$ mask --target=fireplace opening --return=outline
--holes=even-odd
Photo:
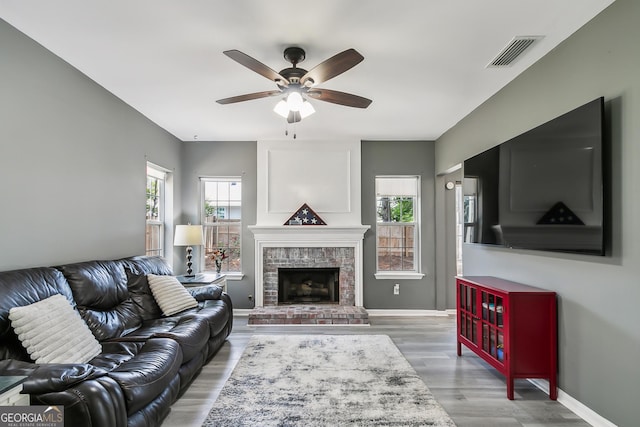
[[[339,304],[339,268],[278,268],[278,304]]]

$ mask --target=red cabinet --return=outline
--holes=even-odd
[[[550,400],[557,400],[557,328],[556,293],[490,276],[465,276],[456,278],[457,290],[457,354],[461,357],[463,344],[503,374],[507,380],[507,397],[514,400],[514,378],[539,378],[548,379]]]

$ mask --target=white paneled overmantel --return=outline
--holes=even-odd
[[[268,254],[267,248],[353,248],[353,274],[355,306],[363,306],[362,258],[364,233],[371,227],[361,225],[361,144],[359,140],[308,141],[304,140],[278,140],[274,141],[257,141],[257,202],[256,225],[249,227],[255,238],[256,307],[262,307],[264,303],[265,281],[265,270],[272,268],[264,262]],[[307,204],[327,225],[283,225],[303,204]]]
[[[305,203],[312,209],[329,225],[352,225],[361,223],[361,153],[360,140],[320,141],[287,140],[283,141],[257,141],[257,202],[256,225],[281,225],[301,206]]]

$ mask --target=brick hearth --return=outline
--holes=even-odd
[[[339,324],[346,325],[369,325],[368,312],[362,307],[334,305],[305,305],[297,306],[294,305],[290,306],[274,306],[260,307],[253,309],[249,314],[248,325],[294,325],[298,324],[307,325],[335,325]]]

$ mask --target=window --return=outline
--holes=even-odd
[[[146,255],[155,255],[164,256],[164,233],[165,199],[165,189],[166,173],[158,168],[152,166],[148,164],[147,169],[146,200]]]
[[[222,272],[229,273],[241,273],[241,234],[242,222],[241,179],[234,177],[226,177],[224,178],[202,178],[202,202],[203,210],[202,214],[204,235],[205,240],[204,251],[205,258],[204,269],[208,271],[215,270],[215,261],[211,256],[217,251],[223,250],[226,257],[222,262]]]
[[[477,218],[478,216],[477,206],[479,186],[479,179],[475,177],[465,177],[462,192],[463,190],[463,213],[464,235],[464,242],[469,243],[479,242],[478,237],[478,230],[479,226]]]
[[[381,176],[375,178],[376,204],[376,233],[377,277],[389,278],[396,275],[403,278],[421,278],[419,250],[419,176]]]

